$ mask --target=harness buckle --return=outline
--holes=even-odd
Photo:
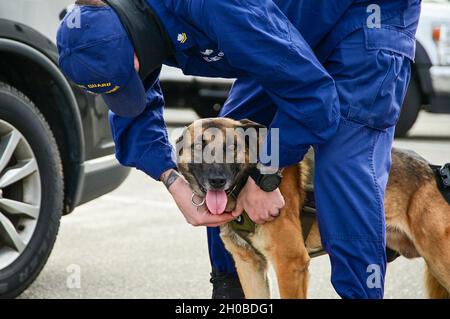
[[[442,179],[443,186],[446,188],[449,188],[450,186],[450,163],[446,163],[439,171],[440,175]]]

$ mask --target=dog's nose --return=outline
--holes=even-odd
[[[220,189],[224,187],[226,183],[226,179],[225,178],[215,177],[216,178],[211,178],[208,180],[211,187],[215,189]]]

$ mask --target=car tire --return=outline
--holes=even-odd
[[[13,167],[22,167],[18,158],[30,150],[33,157],[27,156],[34,170],[27,176],[2,189],[0,200],[0,215],[3,219],[3,225],[0,219],[0,262],[5,262],[0,269],[0,298],[13,298],[21,294],[36,278],[44,266],[52,250],[58,231],[63,208],[63,197],[64,189],[62,167],[59,151],[50,127],[41,113],[26,96],[11,86],[0,82],[0,139],[4,137],[5,131],[11,127],[11,132],[8,136],[18,136],[18,143],[11,158],[11,163],[18,162]],[[8,194],[15,197],[16,202],[32,207],[36,213],[35,217],[23,216],[24,211],[12,213],[6,198]],[[0,142],[0,162],[12,143],[1,149],[1,145],[7,145]],[[39,199],[32,196],[24,197],[27,193],[39,195]],[[8,246],[8,242],[15,247],[16,251]],[[2,249],[7,252],[1,256]],[[1,184],[2,177],[0,177],[0,186],[8,183]],[[4,177],[6,173],[0,172]],[[18,235],[14,234],[15,229]],[[26,243],[24,238],[28,238]],[[17,255],[16,259],[12,258]]]
[[[421,92],[419,84],[417,79],[413,76],[411,79],[410,83],[405,99],[401,112],[399,120],[396,126],[395,133],[395,137],[405,137],[409,131],[415,123],[417,119],[422,106],[421,96]]]

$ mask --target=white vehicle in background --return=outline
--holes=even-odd
[[[450,113],[450,0],[423,0],[422,5],[422,12],[417,33],[417,41],[416,62],[413,67],[411,82],[396,131],[397,136],[405,136],[415,122],[420,111],[423,110],[433,113]]]

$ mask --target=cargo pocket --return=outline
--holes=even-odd
[[[394,126],[398,121],[403,103],[409,84],[411,72],[411,64],[414,59],[416,42],[414,36],[407,29],[386,25],[379,29],[365,29],[366,49],[377,52],[377,61],[389,61],[390,66],[387,70],[379,89],[369,110],[369,119],[368,124],[378,129],[385,129]]]
[[[364,29],[365,47],[365,55],[358,61],[364,65],[356,68],[361,71],[354,80],[355,91],[345,116],[348,119],[378,130],[384,130],[395,125],[399,118],[402,104],[409,84],[411,69],[411,62],[414,58],[415,46],[414,37],[406,31],[393,26],[384,26],[379,29]]]
[[[357,120],[368,126],[376,129],[383,130],[393,126],[397,123],[400,113],[404,97],[408,86],[410,69],[407,66],[410,61],[405,61],[404,57],[397,53],[383,49],[379,49],[376,55],[377,67],[383,67],[385,71],[380,70],[380,77],[374,79],[373,92],[366,92],[370,95],[371,101],[357,112],[353,114],[354,109],[350,108],[349,119],[356,117]]]

